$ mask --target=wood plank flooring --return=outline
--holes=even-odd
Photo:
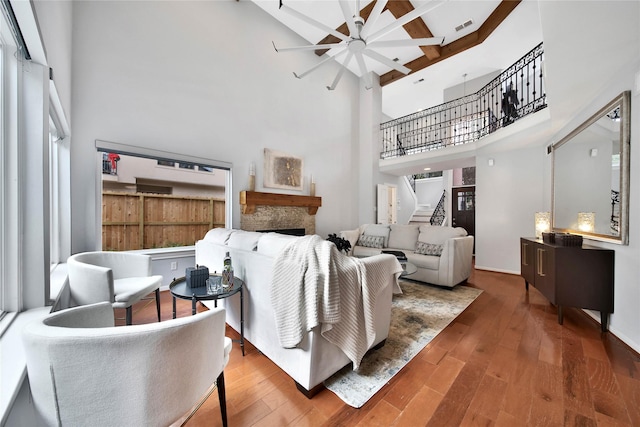
[[[485,291],[378,393],[360,409],[351,408],[326,389],[310,400],[297,391],[291,378],[249,344],[245,347],[246,357],[242,357],[239,344],[235,343],[225,374],[229,426],[526,426],[640,426],[640,356],[610,334],[600,332],[599,325],[580,310],[565,308],[564,325],[557,325],[557,310],[532,286],[527,294],[522,277],[518,276],[475,270],[467,284]],[[215,391],[185,425],[189,427],[221,425],[220,410]],[[134,306],[133,323],[156,322],[154,301],[147,301]],[[171,295],[167,292],[162,292],[162,320],[171,318]],[[178,317],[191,315],[190,301],[178,300]],[[239,335],[229,328],[226,335],[235,338]]]

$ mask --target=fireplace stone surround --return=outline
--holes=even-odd
[[[315,234],[315,214],[321,205],[321,198],[313,196],[302,196],[296,195],[242,191],[240,195],[240,204],[242,209],[240,229],[248,231],[299,229],[304,229],[304,234]]]

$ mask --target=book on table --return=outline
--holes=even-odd
[[[382,253],[387,254],[395,255],[399,262],[400,261],[407,261],[407,258],[404,252],[400,251],[388,250],[383,250]]]

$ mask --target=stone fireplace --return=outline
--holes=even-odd
[[[242,191],[240,195],[240,203],[242,210],[240,229],[250,231],[304,229],[304,234],[315,234],[315,215],[321,204],[321,198],[313,196],[300,196],[296,195]]]

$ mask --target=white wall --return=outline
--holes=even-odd
[[[239,227],[238,192],[247,187],[249,163],[255,162],[257,169],[256,191],[269,191],[262,187],[263,148],[271,148],[305,158],[305,176],[312,172],[316,182],[316,193],[324,199],[316,218],[316,231],[323,235],[356,225],[358,204],[351,191],[336,191],[351,182],[351,170],[355,167],[360,174],[352,147],[357,141],[359,79],[346,72],[336,90],[327,92],[326,85],[332,81],[339,66],[330,63],[298,81],[291,72],[306,69],[320,60],[313,52],[276,53],[271,45],[273,39],[284,45],[296,45],[304,42],[252,3],[231,1],[199,2],[125,2],[74,2],[73,59],[74,88],[73,205],[73,252],[97,248],[99,238],[96,234],[99,217],[95,164],[89,160],[95,153],[94,140],[99,139],[233,163],[233,227]]]
[[[415,191],[419,205],[429,205],[433,210],[436,207],[445,189],[444,184],[444,177],[435,177],[433,178],[428,178],[416,180],[415,185]],[[449,210],[450,206],[446,206],[446,210]]]
[[[477,92],[502,73],[503,69],[499,69],[479,77],[471,79],[467,79],[466,82],[444,89],[443,94],[443,99],[445,103]]]
[[[515,151],[497,152],[476,156],[476,268],[520,274],[519,240],[520,236],[535,236],[534,221],[534,213],[538,211],[549,211],[550,196],[544,187],[544,173],[548,170],[545,147],[534,147]],[[489,157],[494,158],[494,166],[487,165]]]

